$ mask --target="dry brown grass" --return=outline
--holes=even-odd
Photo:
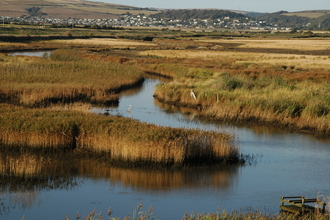
[[[257,48],[278,49],[286,49],[284,50],[291,49],[304,51],[319,50],[326,50],[330,49],[330,40],[328,39],[231,39],[233,40],[223,39],[216,40],[212,39],[214,40],[200,40],[203,42],[208,42],[222,44],[231,44],[236,43],[234,44],[239,44],[238,47],[241,48]]]
[[[250,63],[270,65],[281,65],[294,66],[298,68],[314,69],[330,69],[330,56],[326,55],[309,55],[317,51],[326,51],[330,49],[330,39],[270,39],[266,38],[238,39],[195,39],[191,38],[190,44],[191,46],[198,45],[202,43],[211,45],[193,50],[188,50],[184,49],[178,50],[149,50],[141,52],[140,55],[151,56],[156,56],[165,58],[190,59],[199,59],[208,60],[217,59],[223,61],[231,60],[237,63]],[[235,51],[244,48],[246,51]],[[230,47],[232,51],[228,51],[227,47]],[[180,43],[182,41],[173,41],[176,43]],[[186,44],[190,42],[184,41]],[[250,50],[254,52],[247,52]]]
[[[0,90],[6,100],[15,100],[26,105],[38,105],[50,99],[66,101],[70,102],[80,100],[96,103],[105,103],[118,100],[117,90],[122,90],[122,88],[134,85],[142,81],[144,73],[134,67],[124,66],[118,63],[107,62],[100,60],[94,60],[84,59],[79,51],[69,50],[61,50],[52,52],[51,59],[24,56],[18,57],[11,57],[3,55],[0,58],[5,62],[0,62],[1,70],[0,69],[2,83]]]
[[[233,61],[237,63],[250,63],[270,65],[281,65],[294,66],[300,68],[305,68],[310,69],[315,68],[319,69],[323,68],[326,69],[330,69],[330,56],[301,55],[273,53],[272,54],[268,53],[241,52],[221,51],[204,50],[200,51],[196,50],[148,50],[140,53],[141,55],[148,56],[156,56],[169,58],[192,59],[199,59],[208,60],[215,59],[228,61],[229,60]]]

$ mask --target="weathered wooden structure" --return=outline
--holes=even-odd
[[[325,209],[326,203],[321,200],[317,198],[306,198],[303,196],[294,196],[292,197],[281,197],[280,202],[281,200],[281,204],[280,209],[289,212],[297,214],[303,214],[313,212],[325,214]],[[314,206],[306,205],[306,203],[314,203]],[[319,207],[315,206],[318,205]]]

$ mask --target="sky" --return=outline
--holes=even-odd
[[[269,12],[267,13],[275,12],[283,10],[291,12],[309,10],[320,10],[325,9],[330,10],[330,0],[91,0],[93,1],[126,5],[132,6],[143,7],[166,9],[192,9],[190,8],[207,9],[212,8],[217,9],[240,10],[244,11],[263,12]]]

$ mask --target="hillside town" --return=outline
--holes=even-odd
[[[238,18],[225,17],[214,20],[206,19],[192,19],[188,20],[170,19],[158,19],[139,14],[136,15],[128,13],[122,15],[118,18],[114,19],[94,19],[72,18],[51,18],[27,16],[15,17],[1,16],[3,26],[6,24],[26,24],[40,26],[51,26],[55,27],[60,26],[69,26],[73,28],[77,26],[83,26],[87,28],[128,27],[140,27],[163,28],[177,28],[179,29],[184,28],[217,29],[221,28],[224,29],[242,29],[265,30],[277,31],[282,30],[291,30],[293,27],[287,27],[274,23],[268,23],[265,21],[249,17]]]

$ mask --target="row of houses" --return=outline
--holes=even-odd
[[[115,19],[94,19],[72,18],[57,18],[35,17],[26,16],[18,17],[14,17],[2,16],[3,24],[8,23],[22,23],[34,25],[68,25],[73,27],[77,25],[93,26],[104,27],[112,27],[116,26],[121,27],[145,27],[168,28],[199,28],[214,29],[218,28],[237,29],[271,30],[290,30],[290,27],[282,27],[278,24],[268,24],[264,21],[253,20],[247,17],[239,19],[229,18],[231,17],[225,17],[214,20],[204,19],[192,19],[188,20],[170,19],[158,19],[149,17],[142,15],[125,14]]]

